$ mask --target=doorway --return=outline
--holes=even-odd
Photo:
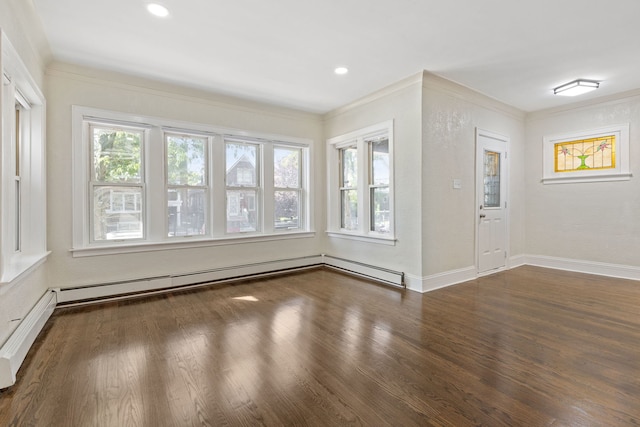
[[[507,186],[508,182],[507,167],[507,155],[508,137],[484,130],[476,129],[476,221],[477,263],[478,275],[483,275],[504,269],[508,253],[508,235]]]

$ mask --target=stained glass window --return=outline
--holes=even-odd
[[[596,170],[601,169],[614,169],[616,166],[616,140],[615,135],[607,135],[598,137],[586,139],[568,141],[554,144],[555,164],[555,172],[571,172],[590,169]]]

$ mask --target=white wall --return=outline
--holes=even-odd
[[[478,219],[475,203],[475,133],[478,128],[506,136],[511,140],[508,149],[509,176],[508,189],[510,236],[509,248],[511,257],[524,254],[524,173],[522,169],[524,132],[524,113],[514,108],[498,102],[447,80],[425,73],[423,95],[422,202],[422,253],[423,273],[427,282],[432,276],[458,270],[467,270],[469,274],[475,275],[475,224]],[[462,189],[453,189],[453,179],[461,179]]]
[[[42,88],[44,77],[44,68],[50,57],[50,51],[39,20],[34,11],[31,1],[19,0],[1,0],[0,5],[0,27],[6,35],[28,69],[35,82]],[[9,336],[19,324],[20,320],[24,317],[46,290],[48,285],[44,271],[44,267],[41,267],[23,280],[13,285],[0,286],[0,344],[4,343]]]
[[[190,249],[179,249],[151,252],[74,258],[69,251],[72,247],[71,210],[72,205],[71,190],[72,186],[71,157],[72,144],[71,107],[75,105],[238,129],[312,139],[319,147],[314,147],[314,206],[321,206],[324,184],[323,177],[322,124],[320,116],[212,95],[137,78],[64,64],[53,64],[47,71],[48,126],[49,244],[52,254],[47,264],[50,286],[61,288],[143,278],[169,274],[181,274],[217,268],[318,254],[319,246],[317,237],[255,243],[248,243]],[[322,230],[321,218],[316,217],[311,228]]]
[[[394,174],[395,222],[397,242],[394,246],[325,236],[323,247],[325,253],[355,261],[403,272],[413,277],[421,277],[421,219],[420,169],[421,135],[420,131],[421,115],[421,73],[420,73],[361,100],[325,115],[325,140],[389,120],[394,120]]]
[[[51,52],[47,41],[39,18],[36,14],[34,7],[31,0],[2,0],[0,3],[0,27],[8,36],[11,42],[25,64],[40,89],[43,89],[44,71],[46,66],[51,59]]]
[[[394,157],[395,173],[397,244],[391,247],[370,243],[326,237],[324,247],[325,253],[405,272],[410,286],[418,290],[425,290],[476,277],[475,243],[475,131],[479,128],[510,137],[509,156],[509,253],[511,257],[522,257],[525,248],[524,209],[524,172],[521,166],[524,154],[524,113],[520,111],[449,81],[424,72],[405,80],[382,91],[326,115],[325,120],[325,136],[329,138],[389,119],[395,120]],[[462,189],[453,189],[453,178],[462,180]]]
[[[576,260],[592,263],[596,262],[625,266],[640,267],[640,180],[638,176],[640,169],[640,92],[636,91],[611,99],[579,104],[563,108],[538,112],[528,116],[526,128],[527,137],[524,166],[526,177],[526,222],[527,236],[526,251],[528,255]],[[545,185],[540,182],[542,175],[543,136],[593,129],[621,123],[630,123],[630,167],[634,176],[628,181],[614,182],[572,183]]]

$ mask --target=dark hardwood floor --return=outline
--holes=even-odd
[[[398,290],[322,269],[239,283],[90,306],[56,309],[19,372],[17,385],[0,392],[0,426],[148,426],[235,425],[496,426],[635,426],[640,424],[640,283],[531,267],[522,267],[425,294]]]

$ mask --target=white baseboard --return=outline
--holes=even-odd
[[[426,292],[475,279],[477,276],[477,270],[475,266],[471,266],[465,268],[453,270],[428,276],[423,280],[423,292]]]
[[[597,275],[620,278],[635,280],[640,280],[640,267],[581,260],[553,257],[538,255],[525,255],[525,264],[535,266]]]
[[[511,256],[508,260],[508,269],[515,268],[525,265],[526,265],[526,256],[524,255],[517,255],[515,256]]]
[[[474,265],[465,268],[448,271],[424,277],[420,277],[411,275],[406,275],[407,289],[423,293],[450,286],[477,278],[477,271]]]
[[[6,342],[0,349],[0,389],[8,387],[14,384],[16,380],[16,374],[36,338],[53,312],[57,302],[56,293],[50,290],[46,292],[38,302],[22,321]]]

